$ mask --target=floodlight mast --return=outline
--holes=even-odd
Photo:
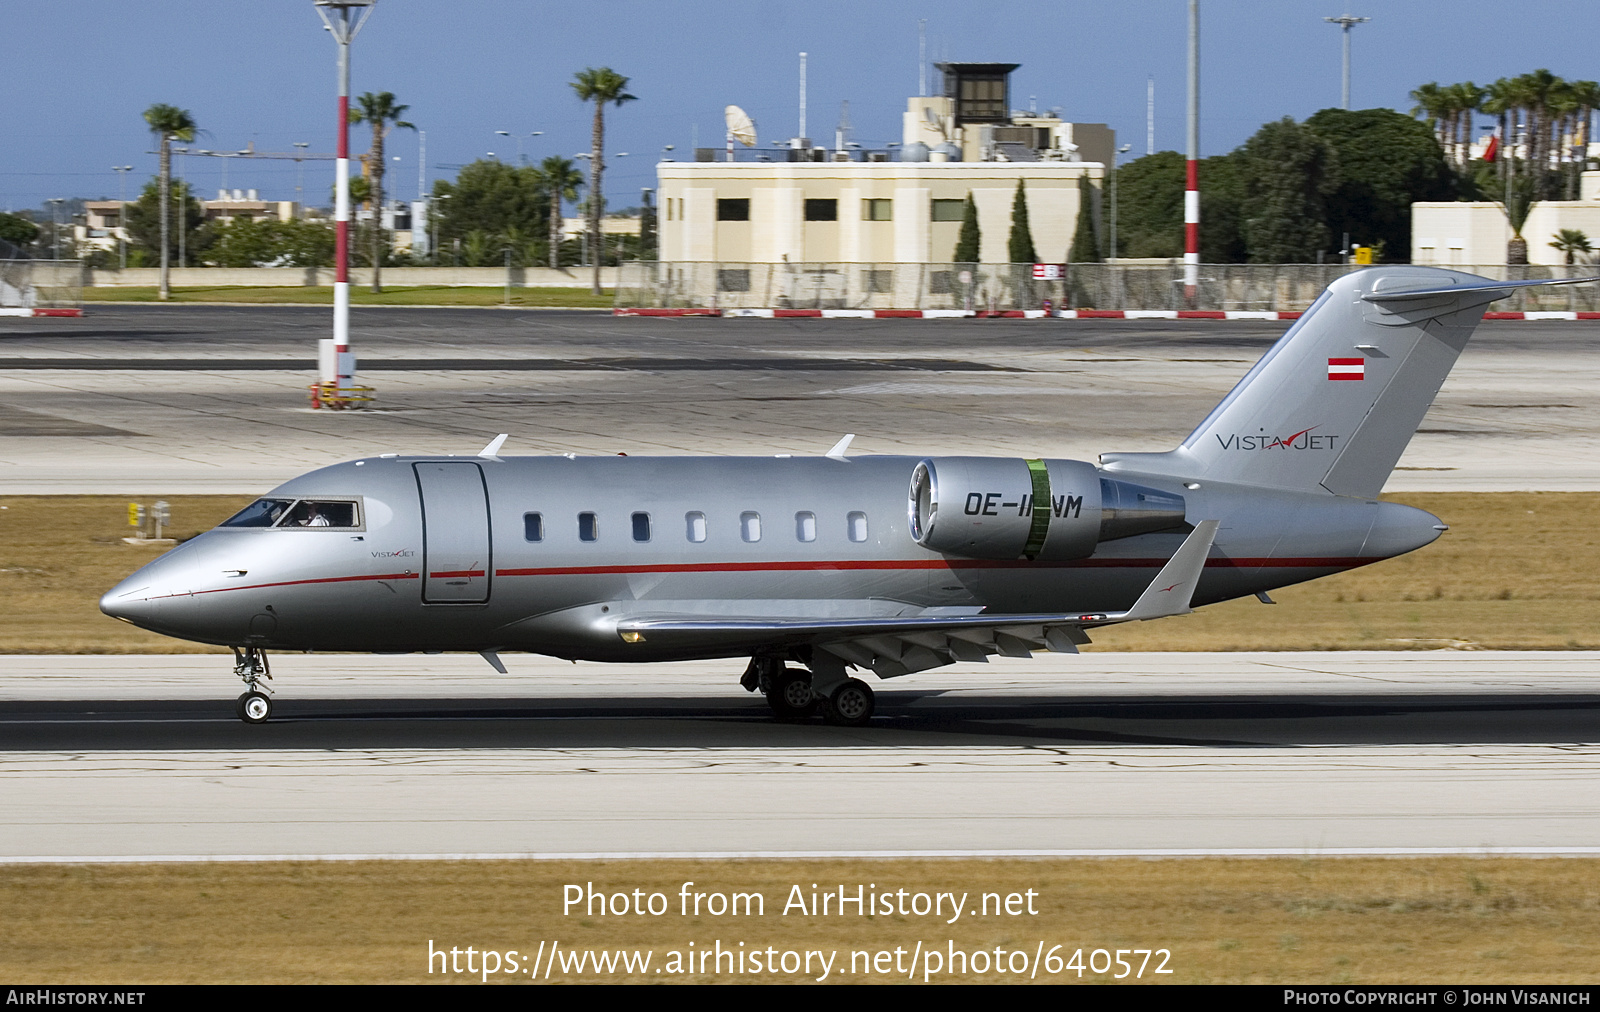
[[[332,364],[333,375],[322,374],[319,378],[323,383],[333,383],[341,390],[353,384],[353,371],[349,349],[349,224],[350,220],[348,131],[350,60],[350,45],[372,12],[377,0],[313,0],[319,15],[338,46],[338,115],[335,193],[336,267],[334,290],[334,333],[335,351]],[[352,23],[351,8],[360,8],[359,17]]]
[[[1343,38],[1342,47],[1342,108],[1348,111],[1350,107],[1350,86],[1351,80],[1350,65],[1350,30],[1355,25],[1371,21],[1369,17],[1352,17],[1347,10],[1341,17],[1324,17],[1323,21],[1341,26]]]

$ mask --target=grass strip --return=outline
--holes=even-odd
[[[817,979],[821,960],[803,972],[749,973],[750,952],[835,952],[831,982],[905,981],[915,947],[946,954],[934,981],[1027,982],[1010,961],[1055,951],[1064,964],[1080,949],[1086,971],[1040,969],[1037,983],[1112,982],[1115,950],[1170,950],[1169,974],[1156,974],[1159,956],[1144,964],[1144,983],[1458,984],[1588,983],[1593,981],[1592,940],[1600,930],[1600,863],[1593,859],[1418,858],[1095,860],[400,861],[0,866],[0,922],[7,926],[0,976],[42,984],[479,982],[481,973],[443,973],[437,956],[430,976],[428,948],[473,950],[518,954],[522,969],[489,976],[500,983],[527,982],[541,940],[567,951],[651,951],[645,972],[553,966],[549,981],[748,982]],[[663,914],[599,914],[598,908],[562,910],[567,885],[648,902],[656,892]],[[858,916],[853,905],[814,914],[812,897],[842,888],[848,896],[890,893],[895,912]],[[916,915],[916,893],[965,893],[967,914]],[[760,893],[761,913],[711,915],[711,894]],[[719,973],[685,962],[692,949],[746,952],[746,973],[726,957]],[[684,885],[706,896],[699,913],[682,913]],[[947,963],[951,949],[968,953],[965,973]],[[797,887],[806,911],[792,906]]]

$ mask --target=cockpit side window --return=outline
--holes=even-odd
[[[240,527],[261,528],[272,527],[288,510],[295,500],[289,499],[260,499],[224,522],[219,526],[226,527]]]
[[[360,526],[356,502],[347,500],[298,500],[278,526],[284,528],[325,528],[354,529]]]

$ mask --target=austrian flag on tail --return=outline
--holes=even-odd
[[[1359,381],[1364,379],[1364,360],[1360,358],[1329,358],[1328,363],[1328,380],[1352,380]]]

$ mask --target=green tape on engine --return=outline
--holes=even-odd
[[[1042,551],[1048,532],[1051,515],[1051,489],[1047,467],[1043,459],[1028,459],[1026,463],[1030,472],[1032,487],[1032,520],[1023,555],[1031,561]]]

